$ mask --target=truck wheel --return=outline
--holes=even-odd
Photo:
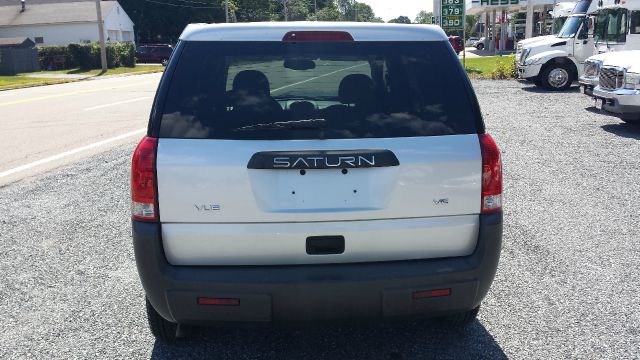
[[[150,303],[148,299],[145,297],[148,322],[151,332],[157,339],[167,342],[175,342],[177,338],[177,324],[168,321],[161,316],[157,312]]]
[[[573,84],[574,78],[573,71],[567,65],[559,63],[561,64],[552,64],[545,67],[541,75],[541,82],[542,86],[549,90],[556,91],[561,91],[566,90]]]
[[[540,76],[536,76],[538,77],[533,78],[533,83],[537,86],[542,86],[542,85],[541,77]]]
[[[437,318],[437,321],[444,325],[447,325],[453,327],[464,327],[472,323],[476,318],[479,312],[480,306],[479,306],[469,311],[460,313],[459,313]]]
[[[479,44],[475,47],[479,50],[483,50],[484,48],[484,44]]]

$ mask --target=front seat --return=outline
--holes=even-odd
[[[245,70],[238,73],[234,78],[232,88],[227,94],[228,100],[228,104],[232,109],[234,121],[236,126],[252,125],[258,123],[267,123],[280,120],[272,118],[282,111],[282,107],[279,104],[270,94],[270,85],[268,79],[262,72],[255,70]]]
[[[344,104],[352,105],[356,108],[362,110],[368,110],[374,108],[374,86],[373,82],[369,76],[362,74],[350,74],[343,78],[339,86],[338,96],[341,103]]]
[[[351,74],[344,77],[339,84],[338,95],[338,99],[342,105],[335,105],[327,107],[324,111],[327,120],[330,124],[330,128],[356,131],[366,116],[374,112],[375,106],[374,84],[369,76],[362,74]]]

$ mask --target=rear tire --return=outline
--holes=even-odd
[[[479,50],[483,50],[484,48],[484,44],[479,44],[475,47]]]
[[[460,313],[450,315],[438,318],[437,317],[437,321],[442,324],[452,327],[462,328],[467,326],[474,322],[479,312],[480,305],[472,310]]]
[[[545,67],[540,75],[540,81],[542,86],[548,90],[557,91],[563,91],[568,89],[572,84],[575,79],[574,71],[568,66],[562,63],[553,63]]]
[[[163,318],[153,307],[147,298],[145,297],[147,315],[149,327],[152,333],[156,339],[171,343],[177,340],[177,334],[178,324],[170,322]]]

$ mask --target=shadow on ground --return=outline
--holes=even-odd
[[[579,93],[580,91],[580,87],[578,86],[573,86],[568,89],[569,90],[561,91],[554,91],[548,90],[542,87],[537,86],[533,84],[530,85],[532,86],[524,86],[523,85],[522,90],[533,93]]]
[[[610,133],[623,137],[635,139],[640,141],[640,123],[636,124],[622,123],[617,124],[608,124],[601,126],[602,129]]]
[[[383,325],[332,326],[296,329],[282,328],[236,329],[227,330],[215,329],[201,329],[192,338],[172,344],[155,341],[150,359],[159,360],[182,358],[186,359],[203,358],[240,359],[386,359],[394,360],[409,359],[507,359],[506,355],[481,323],[477,321],[465,329],[443,329],[433,322],[421,321]]]

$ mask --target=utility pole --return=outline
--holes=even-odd
[[[287,0],[283,0],[284,8],[284,15],[285,21],[288,21],[288,15],[287,4]]]
[[[225,0],[225,15],[226,23],[230,22],[229,21],[229,15],[228,4],[228,0]]]
[[[355,18],[355,22],[358,22],[358,15],[357,2],[358,1],[354,0],[353,7],[354,5]]]
[[[100,0],[95,1],[96,5],[97,19],[98,23],[99,37],[101,57],[101,69],[106,72],[107,69],[107,64],[106,49],[104,33],[104,26],[103,22],[101,9]]]
[[[316,22],[317,20],[317,0],[314,0],[314,14],[316,18]]]

